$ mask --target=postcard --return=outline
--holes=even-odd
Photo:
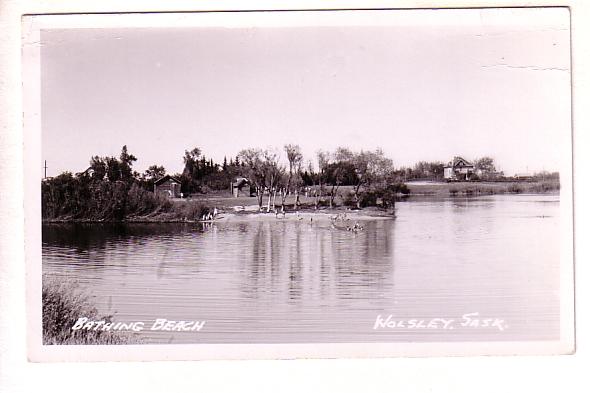
[[[94,360],[166,360],[564,354],[574,353],[573,229],[570,19],[568,7],[420,9],[49,15],[30,15],[23,17],[23,48],[27,299],[29,358],[33,361]]]

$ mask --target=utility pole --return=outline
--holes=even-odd
[[[45,159],[44,164],[44,179],[48,178],[47,177],[47,162]]]

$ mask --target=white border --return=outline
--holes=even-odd
[[[41,297],[40,292],[41,264],[40,197],[38,181],[41,177],[40,64],[40,30],[45,29],[95,28],[180,27],[192,26],[232,28],[236,27],[317,26],[395,25],[406,23],[408,14],[418,13],[426,25],[481,24],[479,13],[471,8],[449,12],[432,10],[356,11],[324,11],[250,12],[171,14],[86,15],[28,16],[23,18],[24,100],[25,174],[25,230],[27,267],[29,324],[27,328],[30,346],[29,359],[34,361],[87,360],[150,360],[171,359],[178,360],[233,359],[379,357],[405,356],[509,355],[566,354],[574,352],[573,307],[573,237],[571,179],[571,143],[569,133],[566,137],[570,142],[562,154],[564,164],[560,169],[562,187],[560,199],[561,259],[560,267],[561,333],[559,341],[486,342],[420,343],[275,344],[271,345],[223,344],[172,345],[108,346],[44,346],[41,342]],[[535,18],[560,14],[569,16],[567,8],[553,8],[547,12],[543,9],[528,9],[524,12]],[[502,11],[501,17],[511,17]],[[508,26],[511,22],[503,20]]]
[[[590,189],[587,176],[577,176],[575,182],[575,198],[576,310],[577,343],[575,356],[499,357],[358,360],[306,360],[283,362],[276,361],[140,363],[35,364],[27,362],[25,329],[23,229],[22,152],[22,135],[19,131],[21,120],[20,19],[23,14],[54,12],[87,12],[172,11],[257,8],[261,9],[278,8],[272,2],[234,1],[200,1],[198,5],[190,1],[170,0],[166,2],[148,0],[136,3],[108,0],[97,2],[80,2],[73,0],[63,0],[59,2],[4,0],[0,5],[0,165],[0,216],[2,220],[0,227],[0,391],[67,391],[103,392],[107,389],[118,391],[173,391],[187,388],[222,391],[292,391],[313,390],[362,391],[368,390],[480,392],[515,391],[552,392],[557,391],[588,392],[587,364],[590,360],[587,333],[590,329],[588,321],[588,265],[580,262],[590,260],[590,249],[587,239],[590,211],[585,201]],[[388,7],[485,6],[547,5],[570,5],[572,12],[574,103],[574,163],[576,174],[587,173],[590,169],[586,156],[590,135],[582,130],[590,129],[590,117],[586,109],[589,101],[590,54],[586,45],[590,30],[587,23],[590,13],[589,4],[582,0],[521,2],[507,1],[332,1],[329,7]],[[280,6],[287,8],[318,8],[318,2],[302,1],[281,1]],[[109,376],[104,384],[99,376]]]

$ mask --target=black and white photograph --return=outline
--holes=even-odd
[[[572,134],[570,13],[567,7],[438,9],[180,13],[129,15],[31,15],[23,18],[24,113],[28,231],[27,268],[29,338],[32,360],[93,359],[99,348],[104,359],[172,359],[413,356],[519,354],[566,354],[574,352]]]

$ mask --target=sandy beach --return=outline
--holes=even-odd
[[[276,214],[272,211],[267,213],[265,208],[260,212],[257,205],[244,207],[246,209],[239,211],[227,211],[221,212],[215,220],[205,221],[210,223],[218,222],[222,223],[231,222],[256,221],[272,221],[281,220],[311,222],[329,222],[337,218],[339,222],[350,221],[353,223],[356,221],[379,220],[385,220],[394,219],[395,215],[390,212],[374,209],[352,210],[332,209],[316,210],[300,210],[298,213],[293,211],[287,212],[283,215],[282,213]]]

